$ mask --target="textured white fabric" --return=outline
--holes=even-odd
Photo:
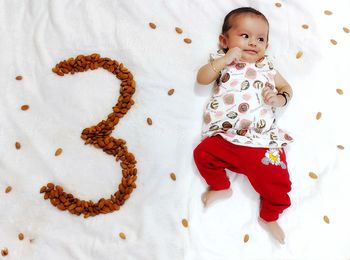
[[[62,0],[1,0],[0,5],[0,120],[0,249],[7,247],[10,253],[5,259],[62,259],[183,260],[272,259],[350,259],[350,212],[349,137],[346,119],[350,109],[348,68],[350,36],[341,29],[349,26],[350,1],[345,0],[323,1],[281,1],[282,7],[276,7],[274,1],[240,0],[235,1],[219,0],[215,1],[187,0],[168,1]],[[278,122],[281,128],[288,129],[296,141],[287,148],[288,166],[293,184],[291,193],[292,205],[279,220],[287,236],[285,246],[279,246],[257,223],[259,198],[244,177],[231,174],[233,197],[203,210],[200,197],[207,187],[199,175],[193,161],[192,152],[201,139],[202,111],[210,95],[211,87],[196,85],[196,72],[207,60],[207,54],[217,49],[218,38],[224,17],[231,9],[249,5],[265,13],[270,23],[269,55],[276,57],[277,67],[294,89],[294,98]],[[98,53],[124,63],[134,75],[137,85],[134,96],[135,104],[117,126],[112,135],[126,140],[129,151],[136,156],[138,172],[137,187],[118,212],[86,219],[57,210],[39,194],[40,187],[50,181],[60,184],[68,191],[84,199],[96,200],[114,193],[121,178],[120,165],[110,156],[91,146],[85,146],[79,136],[83,129],[99,122],[109,114],[118,97],[119,81],[110,73],[103,69],[59,77],[50,70],[59,61],[82,54]],[[57,147],[63,147],[63,153],[55,158],[54,153]],[[158,26],[154,31],[149,27],[148,22],[154,22]],[[317,173],[319,179],[310,179],[309,172]],[[19,108],[26,103],[31,107],[25,112]],[[186,229],[181,223],[185,217],[190,225]],[[146,117],[153,118],[153,126],[146,124]],[[20,242],[17,236],[21,231],[26,238]],[[304,54],[299,60],[294,57],[299,50]],[[13,146],[17,140],[22,146],[19,151]],[[176,25],[183,29],[182,35],[175,32]],[[168,176],[173,171],[177,177],[175,182]],[[119,232],[125,232],[126,240],[119,239]],[[315,120],[316,112],[323,112],[320,120]],[[186,37],[193,39],[191,45],[183,42]],[[251,237],[247,243],[242,242],[246,233]],[[10,193],[4,193],[6,186],[13,186]],[[23,75],[23,81],[15,81],[16,75]],[[327,215],[331,224],[326,224],[322,218]],[[334,15],[325,15],[323,10],[331,10]],[[343,89],[344,95],[337,94],[336,88]],[[173,87],[175,92],[171,97],[167,93]],[[335,39],[338,44],[334,46],[329,39]],[[336,145],[343,145],[345,150],[338,149]],[[309,29],[302,29],[303,24],[309,25]]]

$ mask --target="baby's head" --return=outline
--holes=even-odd
[[[249,63],[255,62],[263,57],[268,44],[269,25],[268,21],[264,15],[258,11],[249,7],[243,7],[241,8],[235,9],[226,15],[222,28],[222,32],[219,38],[221,48],[223,49],[225,53],[231,48],[238,47],[242,50],[242,55],[241,60]]]

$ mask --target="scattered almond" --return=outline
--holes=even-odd
[[[57,156],[61,155],[62,151],[63,151],[62,148],[58,148],[55,152],[55,156]]]
[[[281,7],[283,5],[280,3],[275,3],[276,8],[277,7]]]
[[[188,44],[189,44],[193,41],[189,38],[184,38],[184,42]]]
[[[337,41],[333,39],[330,40],[333,45],[337,45]]]
[[[149,117],[148,116],[147,121],[148,125],[152,125],[153,123],[151,118]]]
[[[343,95],[343,90],[341,89],[336,89],[336,91],[339,95]]]
[[[344,146],[342,145],[337,145],[337,148],[341,150],[344,150]]]
[[[323,219],[325,223],[329,224],[330,222],[329,218],[327,217],[329,216],[324,216]]]
[[[182,225],[187,228],[188,226],[188,221],[186,219],[182,219]]]
[[[3,256],[7,256],[8,254],[8,249],[7,248],[3,248],[1,251],[1,255]]]
[[[343,27],[343,31],[346,33],[349,33],[350,32],[349,28],[345,27]]]
[[[175,27],[175,31],[180,34],[184,31],[179,27]]]
[[[16,142],[15,145],[15,147],[17,150],[21,148],[21,144],[18,142]]]
[[[305,24],[303,24],[302,27],[304,29],[308,29],[309,27],[309,25]]]
[[[332,15],[333,13],[329,10],[325,10],[324,13],[326,15]]]
[[[313,179],[317,179],[318,177],[318,175],[317,174],[313,172],[309,172],[309,177],[311,177]]]
[[[126,235],[122,232],[120,233],[119,234],[120,238],[125,240],[126,239]]]
[[[15,79],[18,80],[22,80],[24,78],[20,75],[18,75],[18,77],[17,75]]]
[[[320,112],[319,111],[316,115],[316,119],[319,120],[321,117],[322,113]]]
[[[151,22],[149,24],[150,28],[155,29],[156,28],[156,24],[155,24]]]
[[[11,192],[12,188],[11,186],[7,186],[5,190],[5,193],[7,193]]]
[[[171,173],[170,176],[173,181],[177,180],[176,179],[176,177],[175,173]]]
[[[170,89],[168,92],[168,95],[173,95],[173,94],[175,90],[174,89]]]
[[[21,111],[22,109],[24,111],[29,109],[29,105],[22,105],[21,107]]]
[[[243,239],[244,243],[248,242],[249,238],[249,235],[247,234],[244,235],[244,241]]]
[[[18,239],[21,240],[25,239],[24,238],[24,234],[23,233],[19,233],[18,235]]]
[[[297,60],[298,59],[302,57],[303,53],[302,51],[298,51],[296,55]]]

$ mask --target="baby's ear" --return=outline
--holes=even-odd
[[[224,34],[220,34],[219,38],[220,46],[222,49],[226,49],[228,44],[227,45],[228,40],[227,42],[227,38]]]

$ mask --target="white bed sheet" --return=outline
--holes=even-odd
[[[0,249],[8,248],[9,254],[5,259],[89,259],[156,260],[172,259],[198,260],[259,259],[350,259],[350,195],[348,113],[350,109],[349,86],[350,35],[341,28],[350,26],[349,16],[350,2],[345,0],[324,1],[278,1],[283,5],[277,8],[274,1],[202,1],[198,0],[156,1],[94,1],[62,0],[58,1],[2,0],[0,4],[0,72]],[[296,141],[287,150],[289,169],[293,186],[291,193],[292,206],[279,218],[287,236],[285,246],[278,245],[257,223],[259,198],[245,177],[229,173],[233,190],[233,197],[204,210],[199,197],[207,187],[193,163],[192,150],[199,143],[203,109],[212,87],[199,86],[195,81],[197,69],[207,61],[209,53],[216,50],[218,37],[224,16],[231,10],[241,6],[252,6],[265,13],[271,23],[269,54],[276,58],[276,67],[294,88],[294,99],[282,113],[279,124],[290,131]],[[109,114],[118,97],[119,81],[104,69],[60,77],[51,72],[51,68],[60,61],[81,54],[85,55],[97,53],[124,63],[134,75],[137,85],[134,96],[135,104],[118,125],[112,135],[126,140],[129,150],[136,156],[138,172],[137,187],[120,211],[87,219],[62,212],[51,206],[38,192],[41,186],[52,181],[81,198],[94,201],[114,193],[121,177],[120,165],[96,148],[84,145],[79,135],[83,129],[99,122]],[[63,147],[62,155],[55,158],[54,153],[57,147]],[[174,29],[177,25],[185,31],[180,36]],[[309,178],[309,172],[314,172],[319,176],[316,180]],[[157,26],[156,30],[149,29],[148,22],[154,22]],[[153,118],[153,126],[146,125],[146,117]],[[31,105],[27,112],[20,109],[22,104]],[[168,175],[175,172],[178,180],[172,181]],[[183,43],[185,36],[193,39],[191,44]],[[294,57],[299,50],[304,54],[299,60]],[[188,229],[181,224],[182,219],[188,219]],[[22,146],[19,151],[13,146],[17,140]],[[18,240],[17,236],[21,231],[25,237],[23,241]],[[323,112],[320,120],[315,120],[316,112]],[[247,243],[242,242],[246,233],[251,237]],[[166,91],[175,88],[175,93],[170,97]],[[13,187],[11,193],[4,193],[7,186]],[[118,235],[121,231],[126,234],[124,241]],[[23,80],[15,81],[16,75],[23,75]],[[337,94],[336,88],[344,90],[344,95]],[[323,216],[328,216],[330,223],[324,223]],[[331,10],[333,15],[325,15],[324,10]],[[303,29],[301,24],[308,24],[310,29]],[[338,44],[332,45],[329,39],[335,39]],[[343,145],[346,149],[340,150],[336,145]]]

